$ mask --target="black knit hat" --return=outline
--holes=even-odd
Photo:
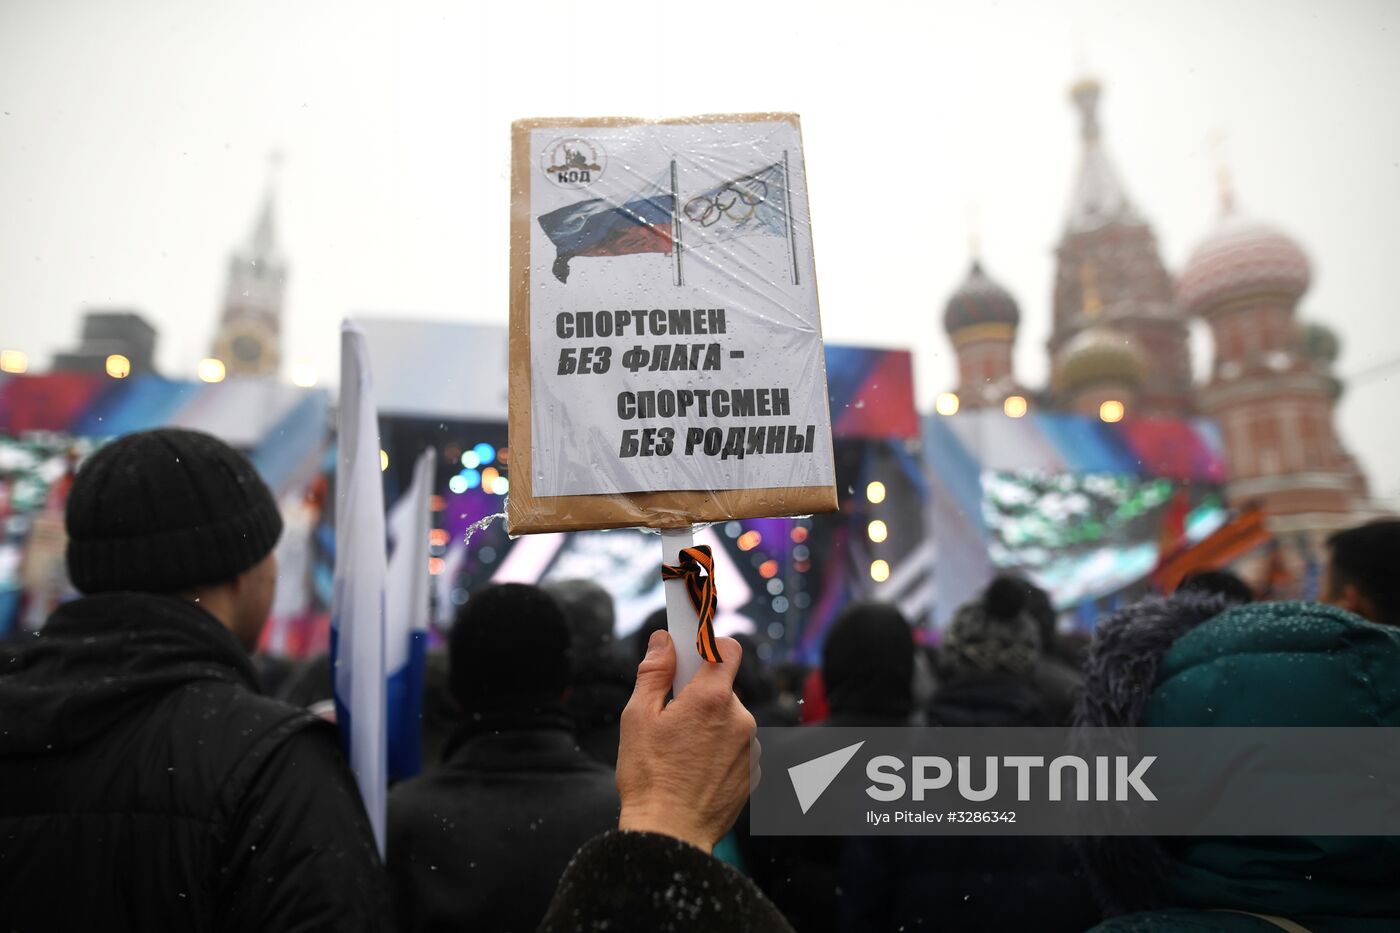
[[[913,708],[912,688],[915,648],[912,631],[906,619],[896,607],[884,604],[857,602],[848,605],[837,617],[827,635],[822,653],[822,675],[832,714],[869,714],[883,716],[907,716]]]
[[[1026,674],[1034,668],[1041,654],[1041,643],[1035,620],[1026,612],[1008,617],[1000,617],[992,612],[983,601],[974,601],[963,606],[956,612],[940,644],[940,656],[945,676],[951,680],[959,677],[992,674]]]
[[[472,596],[458,612],[448,637],[450,690],[463,707],[472,712],[508,708],[521,709],[557,702],[570,684],[572,669],[571,633],[562,608],[544,589],[527,584],[507,583],[487,587]]]
[[[263,559],[274,547],[284,527],[274,497],[246,457],[220,440],[203,433],[179,429],[160,429],[123,436],[98,450],[81,467],[70,490],[66,511],[68,572],[76,589],[88,594],[119,590],[171,593],[232,579]]]

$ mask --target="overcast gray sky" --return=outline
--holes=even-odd
[[[1017,295],[1023,310],[1017,369],[1033,385],[1045,379],[1052,261],[1079,149],[1066,88],[1083,67],[1102,78],[1104,139],[1134,201],[1154,224],[1169,268],[1177,270],[1216,216],[1214,133],[1220,130],[1242,208],[1297,235],[1314,261],[1314,284],[1302,308],[1343,335],[1342,374],[1357,373],[1400,356],[1400,2],[1377,0],[1318,2],[1104,2],[898,3],[618,2],[434,3],[9,0],[0,14],[0,344],[27,350],[37,369],[74,340],[83,307],[135,307],[161,328],[160,366],[189,378],[213,335],[229,250],[249,233],[274,148],[285,155],[278,191],[279,234],[291,262],[283,356],[335,370],[338,321],[350,311],[504,323],[507,316],[508,122],[536,115],[676,115],[717,111],[794,110],[802,114],[824,327],[829,341],[912,347],[922,404],[953,381],[953,357],[941,327],[942,304],[967,267],[967,205],[975,202],[986,266]],[[1400,442],[1395,431],[1400,371],[1352,388],[1340,406],[1343,438],[1361,456],[1376,492],[1400,501]]]

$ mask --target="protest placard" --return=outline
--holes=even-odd
[[[626,526],[682,528],[701,521],[830,511],[838,507],[804,165],[797,116],[788,114],[744,114],[652,121],[617,118],[521,120],[513,125],[510,345],[510,483],[507,521],[512,534]]]

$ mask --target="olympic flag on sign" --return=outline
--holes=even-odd
[[[734,178],[688,199],[682,209],[685,219],[702,233],[700,239],[689,244],[693,247],[749,235],[789,236],[785,170],[782,163],[774,163],[749,174]]]

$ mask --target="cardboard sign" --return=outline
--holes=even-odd
[[[730,518],[813,513],[837,508],[829,414],[800,131],[796,115],[758,114],[647,121],[613,118],[519,121],[513,125],[510,360],[510,481],[508,524],[512,534],[624,526],[675,527]]]

